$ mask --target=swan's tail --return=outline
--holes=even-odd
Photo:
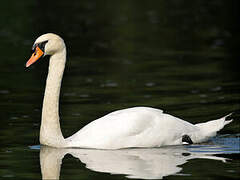
[[[200,129],[200,132],[196,135],[194,144],[195,143],[198,143],[203,142],[207,140],[211,137],[216,136],[216,133],[221,130],[224,126],[232,122],[233,121],[232,117],[232,113],[229,114],[221,118],[216,120],[212,120],[204,123],[200,123],[195,125],[196,126]]]

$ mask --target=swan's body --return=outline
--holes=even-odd
[[[109,114],[90,123],[73,135],[65,139],[62,134],[59,121],[59,115],[58,113],[60,88],[66,60],[66,50],[64,42],[60,37],[54,34],[49,33],[39,37],[35,42],[33,48],[35,52],[27,63],[26,66],[28,67],[43,55],[50,55],[49,69],[44,97],[42,113],[42,119],[40,133],[40,143],[46,145],[56,147],[73,147],[86,148],[109,149],[116,149],[134,147],[158,147],[166,145],[179,145],[185,143],[199,143],[205,141],[211,137],[216,135],[216,132],[232,121],[225,121],[226,117],[216,120],[194,125],[180,119],[164,113],[162,110],[146,107],[137,107],[116,111]],[[182,137],[187,137],[187,140],[186,140]]]
[[[182,120],[168,114],[163,113],[161,110],[147,107],[136,107],[117,111],[111,113],[88,124],[75,134],[70,137],[66,139],[69,147],[80,147],[89,148],[89,147],[109,149],[115,149],[133,147],[158,147],[168,145],[177,145],[182,144],[182,136],[187,135],[193,140],[191,141],[198,143],[206,140],[210,137],[216,135],[216,131],[224,126],[224,119],[220,120],[216,123],[214,123],[214,126],[219,125],[213,131],[211,126],[206,129],[203,129],[198,126]]]

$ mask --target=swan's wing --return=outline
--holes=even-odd
[[[180,143],[181,137],[186,131],[191,131],[196,130],[195,126],[187,122],[167,114],[164,114],[162,110],[152,108],[144,107],[137,107],[116,111],[111,113],[90,123],[84,127],[79,131],[70,137],[66,139],[69,147],[73,147],[94,148],[114,149],[132,147],[151,147],[165,145],[176,144]]]
[[[118,141],[118,144],[126,138],[130,139],[129,138],[140,133],[141,133],[150,127],[151,123],[154,118],[152,114],[153,113],[149,113],[149,108],[143,108],[139,107],[135,108],[131,108],[112,112],[103,117],[93,121],[84,127],[79,131],[67,139],[70,145],[79,147],[100,146],[102,147],[105,144],[110,144],[114,142]],[[161,114],[163,112],[160,110],[154,110]]]

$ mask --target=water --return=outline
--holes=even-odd
[[[223,177],[227,179],[233,179],[239,177],[239,165],[240,161],[239,156],[239,135],[225,135],[214,138],[206,144],[185,146],[172,146],[160,148],[135,149],[109,150],[74,149],[58,149],[45,146],[34,145],[29,147],[3,148],[1,154],[1,167],[4,163],[8,165],[1,168],[1,177],[6,178],[31,179],[35,178],[52,179],[84,179],[89,178],[120,179],[130,178],[139,179],[160,179],[165,178],[170,179],[175,178],[200,179],[208,177],[215,179]],[[41,168],[41,173],[39,172]]]
[[[217,1],[205,2],[198,0],[193,2],[177,1],[160,1],[156,2],[138,1],[115,2],[107,1],[74,1],[70,3],[66,1],[34,1],[27,0],[23,3],[14,0],[10,2],[2,2],[0,8],[0,35],[1,41],[0,52],[0,118],[1,122],[0,131],[0,179],[41,179],[42,175],[40,162],[43,159],[57,164],[46,163],[54,167],[59,167],[59,161],[64,157],[61,167],[61,172],[53,174],[62,179],[80,179],[93,178],[116,179],[134,178],[165,179],[201,179],[207,177],[213,179],[239,179],[240,154],[239,139],[240,128],[239,123],[240,95],[238,41],[239,43],[238,2],[232,1]],[[38,141],[42,100],[48,63],[47,57],[29,69],[23,68],[30,55],[30,51],[33,41],[41,34],[46,32],[54,32],[61,35],[66,42],[68,53],[68,60],[61,90],[60,110],[62,131],[65,137],[69,136],[91,121],[114,110],[135,106],[149,106],[159,108],[173,115],[193,123],[197,123],[218,118],[234,111],[234,121],[222,130],[217,137],[205,144],[180,147],[169,147],[154,149],[133,149],[117,151],[71,150],[59,150],[38,146]],[[52,152],[55,156],[48,157]]]

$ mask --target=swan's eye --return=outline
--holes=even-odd
[[[47,39],[46,41],[44,41],[40,43],[37,44],[38,47],[44,52],[45,52],[44,49],[45,51],[45,46],[48,41]]]

